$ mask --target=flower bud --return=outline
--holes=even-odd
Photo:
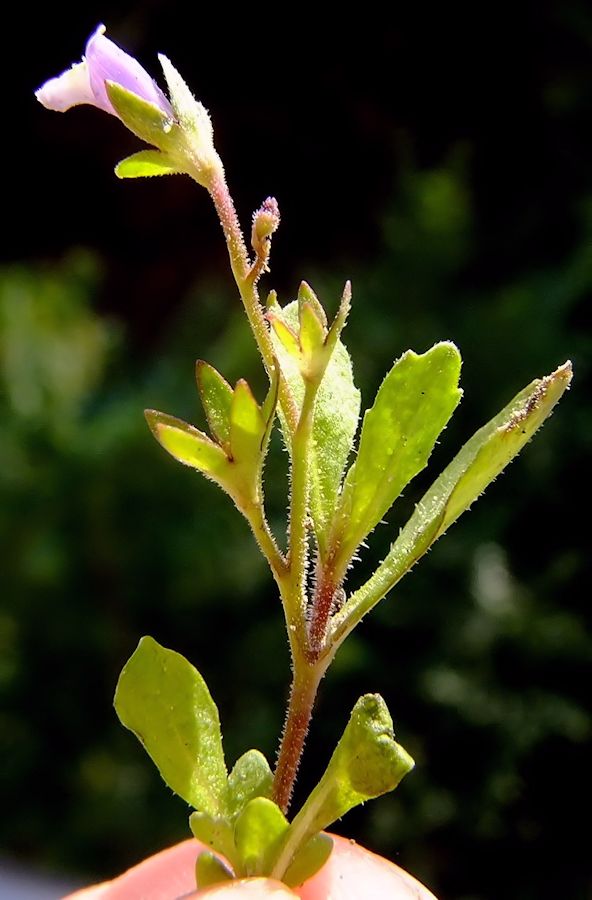
[[[253,215],[253,221],[251,239],[252,247],[259,258],[267,259],[269,251],[269,241],[273,233],[278,229],[280,222],[280,213],[276,198],[270,197],[265,200],[261,206]]]

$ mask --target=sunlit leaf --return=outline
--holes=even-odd
[[[295,857],[295,850],[314,834],[321,831],[356,805],[393,790],[414,765],[412,758],[394,739],[392,720],[384,701],[379,695],[367,694],[358,700],[352,712],[350,719],[324,774],[292,822],[272,872],[273,877],[282,877]]]
[[[257,797],[270,797],[273,783],[273,775],[266,759],[260,751],[254,749],[248,751],[241,756],[235,764],[228,778],[229,800],[228,798],[230,812],[233,817],[242,811],[249,801]]]
[[[218,711],[205,683],[198,671],[181,655],[163,647],[150,637],[143,637],[134,653],[123,669],[118,682],[115,697],[115,707],[122,724],[136,735],[156,765],[168,786],[195,808],[214,816],[227,813],[227,775],[222,746]]]
[[[288,822],[278,806],[269,799],[260,797],[250,801],[237,819],[235,827],[235,842],[242,874],[249,876],[269,874],[272,861],[282,838],[288,830]]]
[[[383,517],[404,488],[425,466],[438,436],[445,426],[458,403],[462,393],[458,387],[461,361],[457,348],[452,343],[439,343],[421,356],[409,350],[395,364],[382,383],[373,405],[364,416],[358,453],[346,477],[333,536],[338,545],[344,568],[358,546]]]
[[[203,473],[217,479],[221,479],[229,465],[223,449],[204,434],[192,426],[170,415],[153,410],[146,410],[145,415],[152,432],[160,444],[176,459],[184,464],[199,470]]]
[[[201,400],[210,430],[215,439],[226,449],[230,447],[230,415],[233,396],[232,388],[214,367],[199,359],[196,365],[196,378]]]
[[[369,581],[352,596],[335,618],[332,631],[340,634],[350,630],[361,617],[381,599],[447,529],[480,495],[518,453],[543,423],[570,384],[572,376],[571,363],[567,362],[550,375],[534,381],[520,392],[500,413],[484,426],[469,440],[420,501],[414,513],[399,535],[386,558]]]

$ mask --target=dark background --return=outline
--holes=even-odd
[[[591,886],[586,821],[592,719],[589,704],[589,545],[586,502],[592,429],[588,408],[591,344],[588,308],[592,284],[592,12],[586,2],[430,7],[395,3],[386,15],[369,3],[352,15],[297,6],[231,8],[155,1],[143,4],[13,9],[4,23],[3,264],[0,273],[0,511],[2,595],[0,606],[0,780],[2,849],[25,862],[89,877],[109,874],[187,833],[185,805],[171,795],[111,708],[119,668],[145,632],[188,656],[204,675],[221,710],[228,760],[255,745],[273,759],[288,681],[288,660],[277,599],[245,525],[214,487],[166,458],[148,436],[141,410],[152,406],[202,424],[191,377],[195,357],[204,356],[228,376],[263,383],[226,266],[225,249],[207,194],[182,178],[118,183],[111,169],[139,144],[116,120],[90,108],[52,115],[33,101],[32,89],[80,58],[87,35],[103,20],[110,35],[159,77],[156,52],[167,53],[212,114],[218,143],[243,223],[268,193],[277,196],[283,215],[268,280],[287,301],[305,277],[333,310],[344,278],[353,279],[355,305],[346,336],[366,407],[391,362],[409,346],[421,352],[437,339],[453,338],[464,353],[464,401],[423,473],[374,535],[355,580],[365,577],[425,488],[467,438],[524,384],[572,357],[575,387],[520,459],[348,641],[324,683],[304,762],[299,796],[315,783],[359,693],[380,690],[393,712],[399,739],[417,759],[416,770],[395,793],[349,815],[337,828],[413,870],[443,899],[586,897]],[[269,467],[269,500],[278,534],[285,505],[282,452],[275,447]]]

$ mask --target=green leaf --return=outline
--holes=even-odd
[[[334,514],[344,469],[351,450],[358,421],[360,405],[360,394],[354,385],[351,360],[345,347],[341,341],[337,341],[336,347],[320,386],[316,401],[313,428],[313,446],[311,464],[311,513],[321,557],[325,554],[327,543],[327,531]],[[298,363],[284,348],[272,331],[272,338],[282,373],[297,404],[301,409],[304,394],[304,382],[300,374]],[[294,301],[283,309],[273,305],[274,315],[282,318],[289,327],[298,333],[298,302]],[[291,437],[284,420],[282,428],[288,449],[291,450]]]
[[[232,456],[238,462],[253,463],[255,468],[258,466],[266,423],[264,421],[259,407],[248,384],[244,379],[240,379],[236,384],[230,410],[230,443]]]
[[[382,383],[373,406],[364,415],[358,454],[346,477],[333,535],[344,569],[358,546],[380,521],[405,487],[425,466],[438,436],[446,425],[462,394],[458,386],[461,363],[460,353],[452,343],[445,342],[436,345],[421,356],[409,350],[395,364]]]
[[[233,879],[233,873],[215,854],[205,851],[198,856],[196,863],[196,881],[198,889],[202,890],[212,885],[226,882]]]
[[[229,806],[231,817],[237,816],[250,801],[257,797],[271,797],[273,782],[273,775],[266,759],[260,751],[254,749],[248,751],[239,758],[228,777],[229,799]]]
[[[166,150],[175,143],[178,128],[165,112],[156,105],[144,99],[115,82],[106,81],[105,86],[110,101],[119,117],[129,130],[141,139],[162,149]]]
[[[534,381],[517,395],[504,409],[469,440],[424,496],[383,562],[371,578],[348,601],[335,618],[332,630],[340,635],[340,640],[397,582],[462,513],[476,500],[485,489],[520,451],[546,419],[571,382],[572,374],[571,362],[567,362],[550,375]]]
[[[230,415],[233,396],[233,389],[214,367],[200,359],[196,364],[196,378],[201,400],[210,430],[215,439],[228,451],[230,447]]]
[[[394,741],[392,720],[384,701],[378,694],[369,694],[361,697],[356,703],[347,726],[323,776],[293,820],[271,874],[277,878],[282,878],[296,855],[296,849],[315,833],[321,831],[355,806],[394,789],[405,775],[413,768],[414,762],[407,752]]]
[[[115,707],[122,724],[136,735],[156,765],[167,785],[193,807],[214,816],[227,813],[227,776],[222,746],[218,711],[205,683],[198,671],[181,655],[163,647],[150,637],[143,637],[134,653],[122,671],[115,692]]]
[[[183,170],[175,162],[171,156],[158,150],[144,150],[133,154],[118,163],[115,169],[115,174],[122,179],[128,178],[149,177],[172,174],[181,174]]]
[[[318,872],[328,860],[333,847],[333,841],[329,835],[323,833],[319,833],[310,838],[296,854],[283,876],[283,882],[290,887],[298,887]]]
[[[217,816],[202,812],[193,812],[188,820],[194,837],[209,847],[214,851],[223,855],[234,866],[236,855],[234,841],[234,830],[230,819],[224,816]]]
[[[152,410],[146,410],[145,415],[151,431],[164,449],[180,462],[197,469],[216,480],[223,480],[228,468],[228,461],[222,448],[197,429],[181,420],[167,414]]]
[[[252,876],[269,874],[273,860],[279,844],[289,827],[287,819],[276,804],[269,799],[260,797],[252,800],[246,805],[235,824],[235,843],[240,862],[241,875]]]

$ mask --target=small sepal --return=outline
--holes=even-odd
[[[198,361],[196,371],[198,389],[213,439],[186,422],[156,410],[147,410],[145,415],[152,432],[161,445],[177,460],[200,471],[221,486],[232,498],[240,510],[260,502],[260,490],[261,474],[277,405],[279,384],[279,369],[277,365],[272,372],[270,388],[263,404],[259,406],[245,380],[239,380],[233,390],[221,375],[209,364]]]
[[[214,146],[212,122],[206,108],[195,98],[184,80],[166,56],[160,53],[159,58],[169,90],[170,100],[179,128],[180,138],[176,147],[176,155],[187,163],[193,177],[203,186],[208,187],[215,172],[222,171],[222,164]]]
[[[142,140],[159,148],[164,151],[174,148],[179,139],[179,130],[178,125],[175,121],[165,110],[134,93],[116,82],[107,81],[105,86],[108,97],[118,116],[128,129]]]
[[[177,174],[183,174],[183,170],[175,160],[168,154],[158,150],[144,150],[133,154],[120,162],[115,168],[115,174],[119,179],[146,177]]]
[[[298,320],[297,325],[287,322],[283,312],[276,302],[268,303],[267,317],[280,344],[297,365],[301,376],[305,381],[319,384],[323,377],[330,361],[336,344],[345,324],[351,303],[351,291],[350,282],[346,283],[339,309],[336,317],[330,328],[327,327],[327,316],[322,306],[309,286],[303,282],[300,287],[297,300]]]

